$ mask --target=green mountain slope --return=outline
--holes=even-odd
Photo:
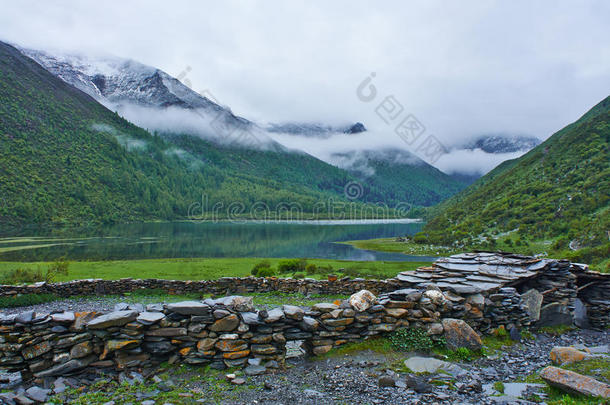
[[[576,260],[598,263],[610,257],[609,231],[610,227],[610,155],[609,151],[610,131],[610,97],[608,97],[575,122],[560,130],[540,145],[518,159],[504,163],[480,179],[467,189],[443,203],[423,230],[420,240],[438,244],[487,248],[512,247],[517,240],[520,247],[512,250],[526,249],[529,241],[547,240],[549,252],[561,252]],[[504,246],[497,246],[498,235]],[[575,251],[568,249],[569,243]]]
[[[352,179],[346,172],[307,156],[294,157],[288,154],[272,159],[263,152],[256,158],[273,163],[268,165],[269,173],[228,171],[179,149],[165,140],[129,123],[85,94],[55,77],[11,46],[0,42],[0,225],[59,222],[74,223],[186,218],[193,203],[201,202],[204,193],[211,205],[221,203],[220,216],[232,202],[234,212],[248,211],[258,201],[273,210],[279,204],[288,202],[300,205],[305,212],[311,212],[315,204],[331,197],[342,201],[343,184]],[[246,158],[242,157],[244,167],[248,166]],[[293,168],[289,175],[287,168]]]
[[[352,174],[358,178],[363,187],[363,195],[367,202],[376,203],[385,203],[391,206],[407,202],[416,206],[430,207],[442,201],[455,194],[467,186],[466,181],[448,175],[406,151],[398,149],[386,149],[375,151],[364,151],[351,153],[335,154],[336,158],[343,158],[351,163],[345,168]]]

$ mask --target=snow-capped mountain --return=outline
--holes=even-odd
[[[502,153],[525,152],[530,150],[541,143],[541,140],[533,136],[519,135],[482,135],[464,144],[460,149],[468,149],[472,150],[476,149],[480,149],[488,153],[498,154]]]
[[[269,124],[266,128],[269,132],[276,133],[281,133],[300,136],[323,138],[329,138],[336,134],[355,134],[365,132],[367,129],[362,123],[358,122],[352,124],[338,125],[332,125],[317,123],[298,123],[290,122],[281,124],[275,123]]]
[[[159,69],[128,59],[111,56],[97,57],[74,54],[63,54],[20,48],[21,52],[34,60],[57,77],[85,92],[131,121],[142,127],[169,132],[177,131],[191,133],[213,140],[235,142],[255,147],[280,146],[265,135],[264,130],[245,118],[237,116],[229,109],[192,90],[177,79]]]

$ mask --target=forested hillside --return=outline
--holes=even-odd
[[[286,171],[286,167],[298,167],[299,157],[287,156],[270,161],[269,170],[285,174],[285,181],[277,181],[278,176],[266,176],[263,172],[249,173],[247,159],[243,156],[243,173],[229,172],[177,148],[165,140],[131,124],[106,108],[87,95],[55,77],[11,46],[0,42],[0,224],[65,222],[74,223],[186,218],[191,204],[200,202],[204,193],[211,204],[222,203],[225,208],[234,201],[244,205],[237,208],[248,210],[257,200],[272,208],[287,202],[298,204],[307,210],[330,196],[341,201],[344,184],[351,179],[346,172],[316,160],[317,167],[304,167],[300,177]],[[255,159],[269,159],[262,151]]]
[[[445,202],[419,236],[418,241],[448,245],[487,248],[496,248],[496,237],[507,235],[512,238],[509,246],[517,241],[524,247],[532,241],[546,241],[548,251],[564,254],[575,260],[599,263],[610,258],[610,156],[609,152],[610,130],[610,97],[608,97],[575,122],[562,129],[521,158],[504,163],[464,191]]]

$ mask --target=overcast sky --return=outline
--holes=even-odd
[[[115,54],[152,65],[176,76],[191,67],[186,77],[197,91],[207,90],[236,113],[259,122],[288,121],[362,122],[377,133],[392,130],[375,113],[375,107],[389,94],[404,106],[404,114],[412,113],[426,126],[426,130],[449,145],[462,138],[484,133],[516,133],[533,135],[543,139],[572,121],[610,93],[610,1],[430,1],[248,1],[153,2],[149,0],[112,2],[88,1],[3,1],[0,17],[0,38],[26,47]],[[356,97],[356,88],[373,71],[377,98],[367,103]]]

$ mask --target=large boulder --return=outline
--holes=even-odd
[[[465,322],[459,319],[447,318],[442,320],[442,324],[447,347],[451,350],[455,350],[462,347],[475,351],[481,349],[482,343],[480,336]]]
[[[362,290],[358,292],[351,295],[348,301],[352,308],[359,312],[365,311],[372,306],[376,298],[374,294],[367,290]]]
[[[563,347],[557,346],[553,347],[550,353],[550,358],[553,363],[557,365],[568,364],[578,362],[584,360],[588,357],[587,353],[576,349],[572,347]]]
[[[571,393],[574,393],[587,396],[600,397],[606,399],[610,398],[610,385],[604,383],[590,377],[582,375],[577,373],[552,366],[548,366],[540,372],[540,377],[550,385]]]

